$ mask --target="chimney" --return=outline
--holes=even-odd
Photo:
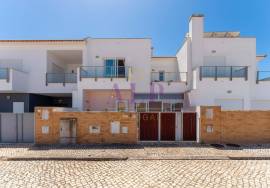
[[[190,17],[189,24],[189,37],[191,37],[191,39],[195,39],[195,40],[199,38],[203,38],[204,28],[204,15],[202,14],[194,14]]]

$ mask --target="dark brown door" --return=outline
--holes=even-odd
[[[183,140],[186,141],[196,141],[196,113],[183,113]]]
[[[141,113],[140,116],[140,140],[143,141],[157,141],[158,139],[158,113]]]
[[[161,129],[161,140],[164,141],[175,141],[175,113],[161,113],[161,125],[160,123]]]

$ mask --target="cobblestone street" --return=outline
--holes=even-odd
[[[3,187],[181,187],[258,187],[270,187],[270,161],[237,161],[231,160],[209,161],[205,160],[197,161],[192,160],[183,161],[179,160],[147,161],[141,161],[132,160],[128,161],[93,162],[81,161],[0,161],[0,186]]]

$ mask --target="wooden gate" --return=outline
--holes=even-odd
[[[196,113],[183,113],[183,140],[186,141],[196,141]]]
[[[161,137],[161,141],[175,141],[175,134],[176,118],[176,114],[174,113],[160,113],[161,117],[160,118]]]
[[[143,141],[158,141],[158,113],[140,113],[140,140]]]

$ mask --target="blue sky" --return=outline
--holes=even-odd
[[[155,55],[174,55],[181,44],[188,29],[188,19],[192,13],[203,13],[205,16],[205,31],[240,31],[243,36],[257,36],[257,54],[266,53],[270,55],[270,16],[269,12],[270,0],[0,0],[0,39],[73,39],[89,37],[151,37],[155,48]],[[270,70],[269,56],[267,60],[260,64],[260,69],[266,70]]]

